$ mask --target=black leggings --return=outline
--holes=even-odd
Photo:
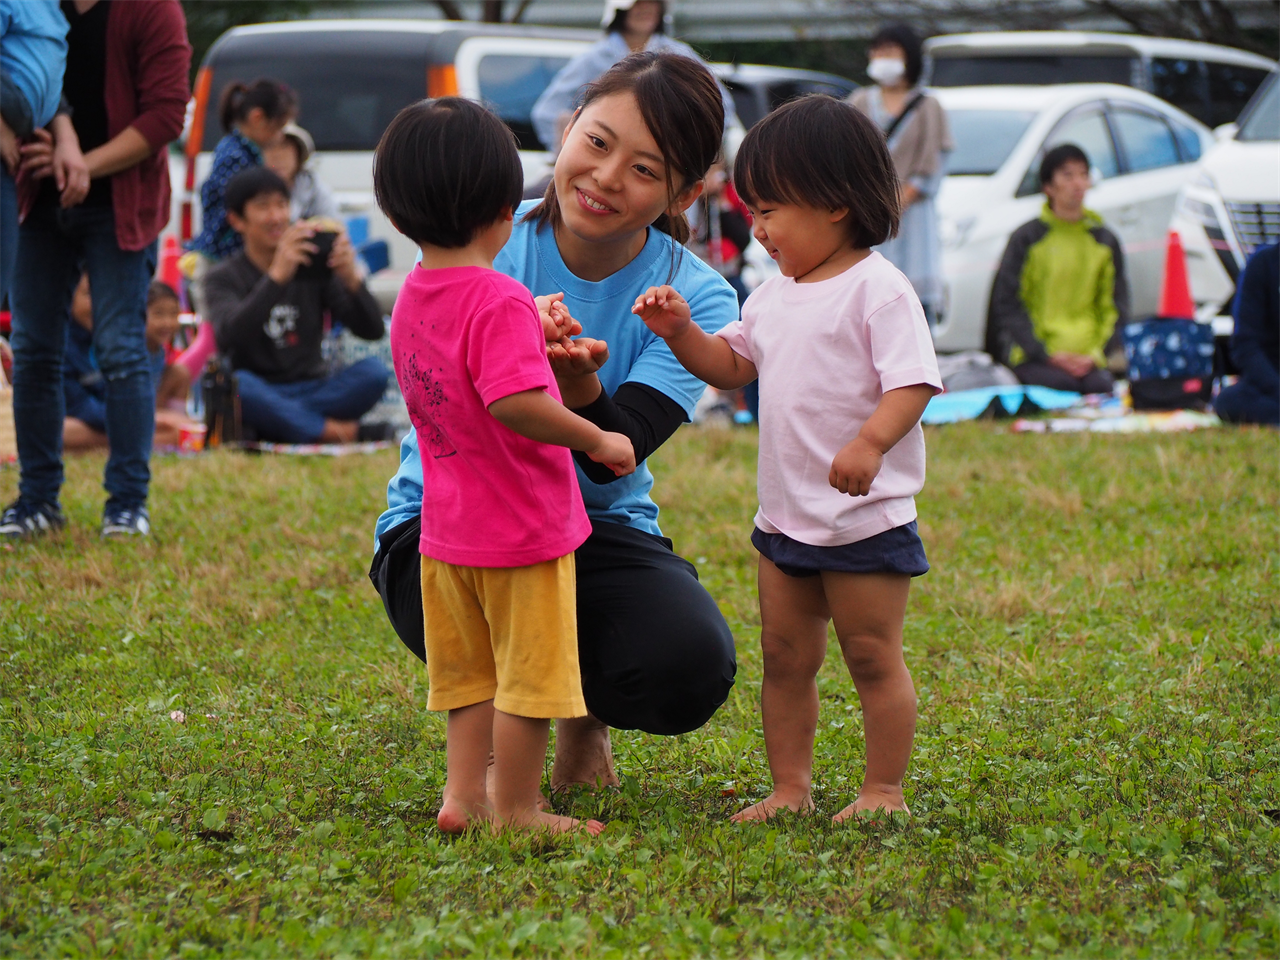
[[[673,552],[669,540],[614,523],[594,522],[591,536],[576,553],[579,653],[585,701],[592,714],[609,726],[663,735],[681,734],[701,727],[725,701],[736,677],[736,659],[732,635],[715,602],[698,581],[696,567]],[[415,518],[383,533],[370,572],[395,632],[412,652],[425,662],[420,577],[419,520]]]

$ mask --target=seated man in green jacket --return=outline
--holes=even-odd
[[[1081,393],[1110,393],[1114,381],[1106,368],[1105,350],[1118,325],[1128,322],[1128,291],[1121,244],[1096,213],[1083,207],[1090,181],[1090,165],[1086,153],[1074,144],[1061,144],[1046,153],[1040,169],[1040,184],[1048,199],[1040,216],[1013,231],[1005,251],[993,285],[988,318],[988,350],[1011,367],[1021,382]]]

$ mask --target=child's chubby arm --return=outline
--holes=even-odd
[[[734,352],[729,343],[720,337],[708,334],[693,322],[689,305],[670,285],[651,287],[636,299],[632,312],[641,318],[652,331],[664,340],[685,369],[715,388],[727,390],[744,386],[757,378],[757,369],[751,362]]]
[[[884,455],[904,437],[919,420],[936,390],[931,385],[922,383],[898,388],[885,393],[876,409],[863,425],[858,435],[838,452],[833,461],[829,476],[829,484],[844,495],[865,496],[870,492],[872,482],[880,471]]]
[[[497,399],[487,407],[491,415],[513,431],[529,439],[585,452],[591,459],[607,466],[619,477],[634,473],[636,466],[634,450],[630,439],[619,433],[607,432],[572,412],[541,389],[531,389]]]
[[[582,333],[582,326],[571,314],[568,308],[563,302],[565,295],[561,292],[534,297],[542,324],[545,340],[549,343],[564,343],[567,339]]]

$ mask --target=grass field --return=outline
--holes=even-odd
[[[0,956],[1187,956],[1280,955],[1280,450],[1275,433],[1215,431],[1179,436],[1014,436],[974,423],[928,433],[931,478],[918,504],[933,571],[914,585],[906,637],[922,715],[906,792],[914,819],[830,825],[861,779],[861,723],[856,694],[834,648],[822,675],[815,797],[822,815],[738,828],[724,818],[768,789],[756,702],[761,674],[749,526],[754,507],[754,433],[683,429],[654,462],[665,531],[697,565],[738,638],[739,681],[727,704],[702,731],[674,739],[614,733],[622,789],[560,798],[560,809],[609,821],[602,838],[443,837],[433,824],[444,772],[443,718],[425,711],[426,671],[394,638],[366,577],[372,529],[396,455],[305,460],[225,454],[155,461],[151,541],[100,543],[101,459],[73,460],[64,502],[73,527],[51,542],[0,547]],[[12,497],[17,472],[2,472],[0,498]]]

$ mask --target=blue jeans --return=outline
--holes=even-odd
[[[57,504],[63,480],[62,433],[64,414],[63,365],[71,299],[82,269],[88,272],[92,298],[94,351],[105,382],[106,424],[110,450],[104,477],[108,511],[137,508],[146,503],[150,476],[149,461],[154,430],[154,394],[145,340],[146,292],[156,265],[156,243],[141,251],[122,251],[117,244],[112,207],[78,207],[67,210],[42,199],[20,227],[13,287],[11,291],[14,362],[14,413],[20,465],[19,493],[27,502]]]
[[[248,370],[237,370],[242,421],[263,440],[288,443],[314,443],[320,440],[326,419],[356,421],[377,403],[385,391],[390,373],[377,357],[368,357],[328,377],[287,383],[270,383]]]
[[[1241,378],[1236,384],[1222,389],[1214,404],[1216,412],[1221,419],[1230,423],[1280,425],[1280,398],[1273,394],[1269,395],[1261,391],[1248,380]]]
[[[4,166],[0,163],[0,302],[9,292],[14,272],[18,235],[18,208],[15,181]]]

